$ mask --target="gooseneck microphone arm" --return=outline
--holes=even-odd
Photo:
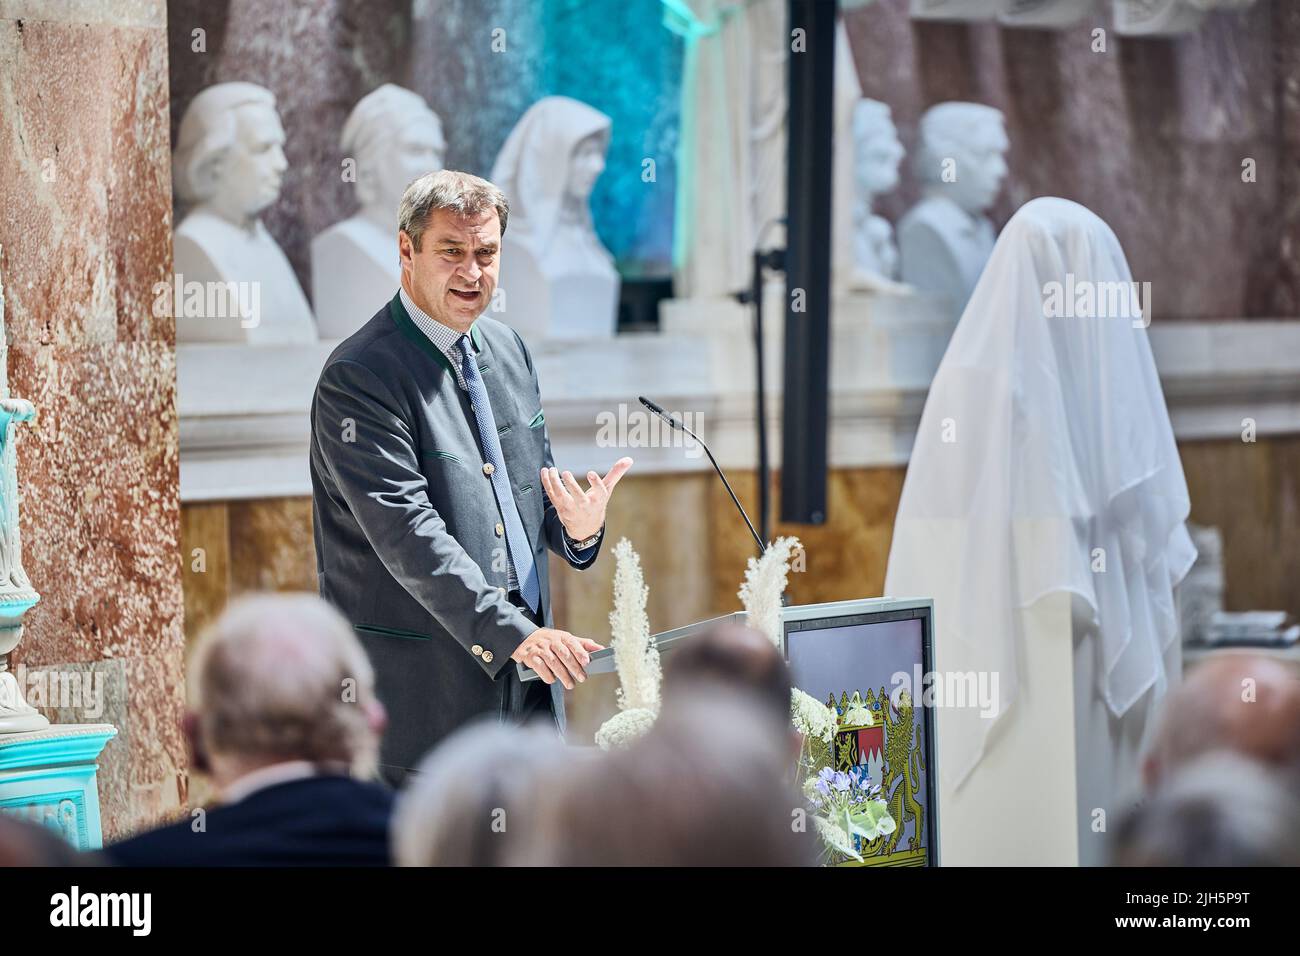
[[[705,442],[674,415],[670,414],[653,402],[642,396],[638,399],[643,406],[666,422],[674,429],[685,432],[697,441],[704,450],[755,540],[760,558],[766,550],[766,546],[738,499],[725,475]]]

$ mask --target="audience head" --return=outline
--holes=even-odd
[[[85,866],[94,862],[93,857],[80,857],[71,845],[51,830],[37,823],[6,815],[0,813],[0,868],[17,867]]]
[[[1143,764],[1144,783],[1148,791],[1158,788],[1167,777],[1187,763],[1212,750],[1230,750],[1248,756],[1293,778],[1300,787],[1300,677],[1292,666],[1272,658],[1242,653],[1217,656],[1195,668],[1166,700],[1154,740]]]
[[[219,787],[259,767],[287,761],[304,760],[348,769],[357,776],[370,776],[376,767],[379,738],[385,723],[384,710],[375,695],[373,671],[361,645],[343,616],[318,597],[306,594],[266,594],[238,599],[200,636],[189,664],[190,709],[185,725],[198,768],[210,772]]]
[[[1291,781],[1277,771],[1229,750],[1206,754],[1172,771],[1163,786],[1124,819],[1117,833],[1114,863],[1128,866],[1300,866],[1300,808]]]
[[[498,866],[514,861],[521,840],[532,831],[532,812],[549,781],[575,758],[552,730],[534,726],[517,727],[490,721],[469,726],[453,734],[425,758],[398,801],[393,824],[394,859],[401,866]]]
[[[770,717],[752,694],[739,694],[715,683],[709,693],[666,702],[659,719],[647,735],[626,748],[577,764],[543,794],[536,831],[522,862],[541,865],[644,866],[748,866],[812,864],[817,856],[812,834],[795,830],[793,810],[804,805],[791,780],[793,763],[782,735],[773,733]]]
[[[779,649],[761,632],[740,624],[725,624],[687,640],[667,658],[663,694],[667,707],[671,708],[678,701],[710,693],[716,685],[751,694],[764,713],[784,728],[790,728],[792,680],[789,669]]]

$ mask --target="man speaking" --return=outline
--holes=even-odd
[[[533,360],[516,331],[484,316],[496,286],[509,207],[503,193],[489,182],[461,172],[443,170],[423,176],[408,187],[399,206],[400,289],[387,305],[333,352],[320,375],[312,405],[311,475],[319,592],[349,618],[374,664],[377,693],[390,716],[379,756],[382,777],[398,787],[426,752],[448,733],[482,714],[518,723],[542,715],[564,728],[564,690],[582,681],[596,642],[551,627],[546,547],[580,570],[592,565],[599,550],[608,498],[633,461],[622,457],[604,477],[590,471],[585,491],[571,473],[554,468]],[[543,681],[521,683],[514,662],[535,668]]]

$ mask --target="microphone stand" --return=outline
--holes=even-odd
[[[763,250],[757,246],[752,255],[751,287],[734,295],[741,304],[753,305],[753,329],[756,369],[756,413],[760,523],[763,541],[770,537],[770,465],[766,425],[763,326],[763,281],[765,269],[784,271],[785,250],[780,248]],[[763,234],[772,225],[783,223],[785,219],[774,219],[764,227]]]
[[[754,538],[760,558],[766,550],[766,546],[740,502],[721,468],[706,443],[674,415],[670,414],[653,402],[642,396],[638,398],[641,404],[676,430],[682,431],[694,438],[704,450],[736,507]]]

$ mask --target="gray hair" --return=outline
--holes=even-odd
[[[464,172],[452,170],[440,170],[422,175],[408,186],[400,202],[398,213],[398,228],[410,236],[415,250],[420,252],[423,234],[433,210],[448,210],[460,217],[480,215],[493,208],[499,219],[502,236],[505,232],[509,210],[508,202],[503,192],[491,182]]]
[[[200,636],[189,664],[190,708],[197,714],[199,734],[205,748],[212,753],[259,759],[347,763],[358,776],[370,776],[377,763],[378,739],[369,717],[377,707],[372,666],[346,619],[318,596],[305,594],[263,594],[237,599]]]
[[[392,826],[393,856],[398,866],[432,866],[507,865],[515,859],[521,840],[530,836],[532,827],[530,818],[547,775],[567,766],[574,756],[551,729],[502,725],[494,721],[475,724],[456,732],[424,759],[408,788],[399,797]]]

